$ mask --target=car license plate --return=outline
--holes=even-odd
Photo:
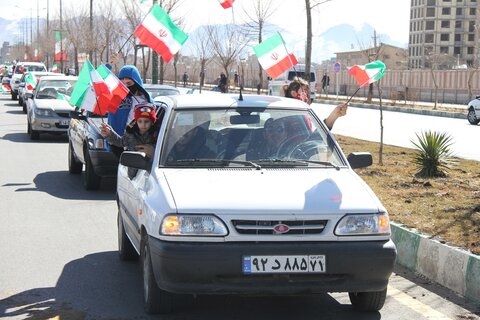
[[[68,126],[70,121],[69,119],[60,119],[59,121],[59,125],[62,126]]]
[[[262,273],[326,273],[326,259],[325,255],[283,255],[281,256],[243,256],[243,274]]]

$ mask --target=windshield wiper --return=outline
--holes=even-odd
[[[337,170],[341,170],[339,166],[329,161],[308,160],[298,159],[260,159],[256,161],[261,163],[265,162],[272,163],[293,164],[300,164],[307,165],[310,163],[318,164],[333,167]]]
[[[218,159],[180,159],[182,160],[171,161],[171,163],[219,163],[225,165],[233,163],[234,164],[242,164],[242,165],[254,167],[255,169],[260,170],[261,166],[255,163],[250,161],[238,160]]]

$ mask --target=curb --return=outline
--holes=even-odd
[[[443,117],[456,118],[463,119],[467,119],[467,112],[455,112],[434,110],[407,108],[409,107],[394,106],[382,105],[382,110],[386,111],[390,111],[408,113],[412,113],[421,115],[425,115]],[[379,105],[358,103],[350,103],[351,108],[352,107],[378,110],[380,109]],[[328,104],[339,104],[345,102],[340,100],[335,100],[315,99],[315,103]]]
[[[396,263],[412,271],[420,274],[437,283],[454,291],[455,292],[476,303],[480,303],[480,257],[464,250],[443,244],[424,235],[417,234],[414,230],[409,229],[399,224],[391,223],[392,235],[392,239],[397,248],[397,258]]]

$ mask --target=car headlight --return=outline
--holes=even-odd
[[[340,220],[335,229],[335,234],[339,236],[358,235],[377,235],[390,234],[390,225],[388,215],[385,213],[381,213],[379,214],[360,214],[356,215],[354,214],[345,216]]]
[[[167,215],[163,220],[160,228],[160,232],[162,235],[185,236],[224,236],[228,234],[227,228],[219,218],[211,215]]]
[[[35,108],[34,110],[36,115],[45,117],[49,117],[53,116],[53,112],[51,110],[47,109],[43,109]]]

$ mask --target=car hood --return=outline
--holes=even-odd
[[[52,99],[35,99],[35,103],[37,108],[53,110],[54,111],[69,111],[74,110],[74,106],[73,108],[69,103],[68,100]]]
[[[369,187],[350,169],[344,168],[340,170],[319,168],[311,169],[269,169],[255,170],[233,169],[190,169],[184,170],[166,169],[164,174],[173,198],[179,212],[187,212],[260,213],[264,214],[293,213],[331,214],[340,213],[349,213],[376,212],[385,210],[380,202]]]

